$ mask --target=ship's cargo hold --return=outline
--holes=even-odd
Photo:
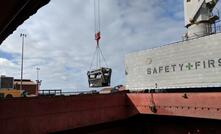
[[[90,71],[89,70],[87,74],[88,76],[89,87],[101,87],[110,86],[111,76],[112,71],[111,68],[103,68],[102,66],[102,68]]]
[[[221,86],[221,52],[220,54],[221,46],[221,33],[215,34],[209,36],[203,37],[196,39],[172,44],[161,47],[128,54],[125,61],[126,84],[126,88],[132,90],[157,89],[181,88],[198,87],[214,87]]]

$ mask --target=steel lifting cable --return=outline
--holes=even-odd
[[[97,51],[96,50],[98,49],[96,49],[93,55],[91,64],[89,69],[91,70],[93,65],[94,61]]]
[[[104,56],[102,51],[101,50],[99,46],[100,53],[102,57],[106,67],[107,66],[108,66]]]
[[[97,30],[97,21],[96,8],[96,0],[94,0],[94,31],[96,34]]]
[[[97,45],[99,45],[99,41],[101,37],[100,36],[100,29],[101,31],[100,26],[100,0],[94,0],[94,21],[95,35],[95,40],[97,41]]]
[[[95,62],[95,66],[99,68],[101,65],[101,58],[104,62],[104,65],[108,67],[107,63],[102,51],[101,51],[100,47],[96,47],[96,49],[93,55],[91,64],[90,65],[90,69],[91,71],[94,62]]]
[[[100,0],[98,0],[98,26],[99,32],[101,30],[100,23],[101,22],[100,17],[101,19],[100,14]]]
[[[90,67],[90,69],[92,68],[94,61],[95,60],[96,60],[95,63],[97,68],[100,68],[101,64],[101,60],[103,60],[106,67],[107,65],[107,64],[101,49],[100,48],[100,42],[99,42],[101,38],[100,27],[101,29],[100,25],[100,23],[101,25],[100,20],[101,22],[100,17],[101,19],[100,14],[100,0],[94,0],[94,27],[95,35],[96,45],[96,49],[94,53]]]

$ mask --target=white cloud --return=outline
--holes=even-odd
[[[10,76],[18,75],[19,71],[19,69],[16,64],[9,60],[4,58],[0,58],[0,75],[12,75]]]
[[[3,58],[0,58],[0,66],[3,67],[3,66],[6,67],[10,67],[8,68],[12,67],[15,67],[15,64],[8,60]]]
[[[89,68],[91,62],[91,58],[95,50],[94,29],[93,6],[93,0],[81,1],[83,0],[67,0],[63,1],[59,0],[52,0],[50,3],[41,9],[33,16],[22,25],[4,42],[0,48],[3,51],[11,53],[14,57],[13,61],[7,61],[7,64],[17,63],[4,69],[6,74],[9,75],[13,74],[15,77],[19,77],[20,56],[21,48],[21,39],[18,35],[22,32],[26,33],[27,37],[25,41],[25,62],[24,60],[25,73],[24,77],[27,78],[36,79],[36,67],[40,67],[40,77],[43,81],[42,86],[44,88],[58,88],[81,89],[88,89],[87,78],[86,73]],[[131,52],[159,46],[173,41],[180,40],[184,31],[183,20],[183,13],[182,2],[171,0],[166,1],[160,0],[149,1],[147,0],[140,0],[136,1],[132,0],[101,0],[101,30],[102,34],[101,45],[104,55],[108,63],[113,70],[113,75],[112,80],[113,86],[124,82],[124,55]],[[13,71],[18,73],[10,73]]]

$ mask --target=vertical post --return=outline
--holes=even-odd
[[[21,33],[20,36],[22,39],[22,51],[21,64],[21,77],[20,90],[22,90],[22,86],[23,76],[23,66],[24,52],[24,38],[28,35],[24,34]]]
[[[40,68],[37,67],[36,69],[37,71],[37,81],[39,81],[39,74]]]
[[[40,68],[38,66],[36,69],[37,73],[37,77],[36,81],[37,83],[36,90],[37,94],[35,95],[38,95],[40,85],[39,74]]]

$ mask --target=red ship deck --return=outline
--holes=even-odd
[[[117,130],[126,131],[126,128],[130,126],[132,122],[137,122],[136,124],[143,122],[149,124],[152,122],[156,122],[162,119],[171,117],[177,119],[181,118],[191,120],[190,122],[202,122],[197,120],[201,118],[221,120],[221,93],[157,93],[153,94],[147,93],[134,93],[120,92],[118,93],[103,95],[99,94],[71,96],[45,97],[27,98],[17,98],[4,100],[0,100],[0,129],[2,133],[16,133],[20,134],[27,133],[42,133],[65,132],[69,130],[81,131],[84,130],[98,130],[100,126],[107,124],[105,128],[104,126],[105,131],[109,131],[113,132]],[[118,128],[113,127],[109,128],[110,124],[118,124],[121,122]],[[170,120],[171,130],[177,124]],[[221,122],[216,120],[214,124],[220,123]],[[204,128],[205,124],[198,127],[200,128]],[[160,122],[156,124],[164,124],[166,122]],[[139,117],[142,115],[147,115],[142,118]],[[145,130],[149,125],[143,127]],[[187,119],[192,116],[194,118]],[[136,121],[130,121],[135,119]],[[150,119],[150,122],[147,120]],[[153,127],[157,127],[158,125]]]

